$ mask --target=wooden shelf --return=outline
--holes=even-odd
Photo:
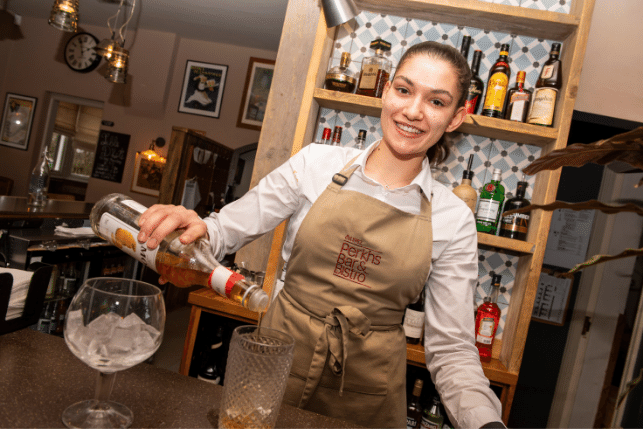
[[[383,14],[399,15],[403,12],[404,17],[436,22],[446,23],[477,28],[505,33],[562,41],[574,32],[580,24],[580,19],[573,15],[491,3],[478,0],[357,0],[357,5],[360,9]]]
[[[256,324],[258,319],[256,312],[251,312],[238,304],[220,296],[211,289],[203,288],[190,293],[188,299],[188,303],[199,306],[210,312],[244,322]]]
[[[512,385],[517,382],[518,374],[511,373],[498,359],[492,359],[491,362],[483,362],[482,364],[485,375],[490,381],[508,385]],[[424,352],[424,348],[421,344],[415,345],[407,345],[407,363],[417,366],[424,367],[426,366]]]
[[[538,146],[545,146],[556,139],[558,133],[556,129],[477,115],[469,115],[456,131],[485,137]],[[381,99],[316,88],[314,92],[314,98],[320,106],[325,108],[350,112],[375,117],[380,116],[382,106]]]
[[[529,242],[502,237],[479,232],[477,234],[479,246],[484,246],[517,252],[517,253],[528,254],[533,254],[535,250],[535,245]]]

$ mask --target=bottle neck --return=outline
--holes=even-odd
[[[491,293],[487,298],[486,296],[485,301],[488,299],[488,302],[495,303],[497,303],[499,292],[499,285],[492,285],[492,288]]]
[[[516,197],[522,199],[524,199],[526,191],[526,183],[522,182],[519,182],[518,185],[516,192]]]

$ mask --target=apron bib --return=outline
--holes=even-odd
[[[311,207],[296,235],[282,290],[277,296],[263,319],[262,325],[287,332],[295,338],[294,360],[284,399],[286,403],[333,417],[351,421],[370,427],[406,427],[406,342],[402,322],[406,306],[419,295],[428,277],[432,250],[431,206],[423,193],[420,215],[409,214],[363,193],[341,189],[355,169],[352,159],[334,179]]]

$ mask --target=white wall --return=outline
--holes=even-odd
[[[639,122],[643,122],[643,47],[641,43],[641,23],[643,19],[643,0],[596,0],[575,109],[580,111]]]

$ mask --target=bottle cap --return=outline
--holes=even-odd
[[[325,140],[326,140],[330,139],[331,135],[331,130],[330,128],[326,127],[323,132],[323,134],[322,138]]]
[[[499,286],[501,281],[502,276],[494,273],[492,277],[492,280],[491,285],[494,286]]]
[[[552,47],[550,53],[552,55],[559,55],[560,53],[561,47],[561,43],[552,43]]]
[[[364,140],[366,137],[367,131],[363,129],[360,129],[358,133],[358,139],[360,139]]]
[[[502,174],[502,170],[498,169],[499,168],[494,168],[492,175],[492,179],[496,179],[497,177],[498,181],[500,179]]]
[[[341,55],[340,63],[340,67],[346,68],[349,67],[351,60],[351,56],[349,52],[343,52]]]
[[[379,38],[375,39],[377,40],[373,40],[370,44],[370,48],[375,50],[390,51],[392,46],[391,43],[385,41]]]
[[[500,56],[507,56],[509,52],[509,44],[502,44],[501,47],[500,51]]]
[[[525,82],[526,72],[524,71],[519,71],[517,74],[516,78],[516,82],[519,83],[523,83]]]

